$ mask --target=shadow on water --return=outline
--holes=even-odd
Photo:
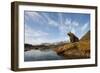
[[[57,54],[56,52],[51,49],[47,49],[45,50],[32,50],[24,52],[24,61],[39,61],[52,60],[59,60],[63,59],[63,57],[58,55]]]

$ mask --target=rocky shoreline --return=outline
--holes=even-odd
[[[72,35],[71,41],[73,41],[68,43],[66,42],[62,42],[54,44],[46,44],[36,45],[24,44],[25,50],[23,51],[35,50],[39,50],[44,51],[50,49],[52,49],[54,51],[60,56],[64,57],[66,59],[79,59],[86,58],[90,58],[90,31],[89,31],[79,40],[75,40],[76,36],[74,39]]]
[[[71,43],[58,47],[53,50],[56,51],[58,55],[64,56],[66,59],[77,58],[90,58],[90,47],[87,45],[90,45],[90,43],[85,41],[83,42],[79,41],[81,42]]]
[[[79,58],[90,58],[90,31],[89,31],[77,42],[72,42],[65,44],[65,45],[54,48],[54,51],[56,51],[58,55],[64,56],[66,59],[70,59]]]

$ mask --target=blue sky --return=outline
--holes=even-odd
[[[63,41],[68,41],[69,39],[69,37],[68,37],[67,33],[71,31],[72,32],[78,37],[81,38],[86,32],[90,30],[90,14],[74,13],[69,13],[53,12],[46,12],[30,11],[24,11],[24,17],[25,33],[25,43],[36,45],[35,44],[47,43],[51,43]]]

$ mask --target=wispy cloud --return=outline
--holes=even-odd
[[[25,14],[26,18],[24,18],[30,21],[31,19],[34,23],[35,22],[39,23],[41,20],[41,24],[46,24],[45,18],[44,20],[42,15],[41,15],[37,12],[30,11],[26,11]]]
[[[89,27],[89,22],[88,22],[84,24],[81,30],[84,31],[89,28],[88,25]]]
[[[35,45],[43,43],[55,43],[53,42],[59,41],[60,43],[61,40],[64,41],[66,40],[63,40],[63,38],[59,38],[49,39],[46,37],[51,36],[46,32],[44,32],[39,30],[35,30],[30,27],[26,24],[25,25],[25,43],[34,44]]]
[[[37,44],[36,41],[38,42],[42,41],[41,42],[45,40],[41,40],[45,37],[49,35],[47,34],[49,33],[38,30],[35,30],[31,28],[31,27],[26,24],[25,25],[25,43],[36,44]]]
[[[27,12],[25,13],[34,19],[35,18],[42,18],[40,14],[36,12],[29,11]]]
[[[44,19],[45,17],[46,22],[47,20],[48,25],[52,26],[57,27],[59,23],[56,21],[55,21],[49,17],[47,13],[42,13],[43,17]]]
[[[74,29],[79,28],[79,22],[76,21],[71,19],[72,18],[66,18],[65,21],[62,22],[61,20],[62,25],[59,25],[59,31],[60,29],[61,33],[65,33],[63,34],[70,32],[74,32],[72,33],[76,34],[77,30]],[[62,18],[62,17],[61,16],[61,18]]]
[[[63,15],[63,13],[52,13],[52,14],[48,12],[38,12],[30,11],[26,11],[25,14],[25,43],[36,44],[47,43],[45,42],[50,43],[60,41],[65,41],[65,40],[67,41],[69,39],[67,35],[67,33],[71,31],[72,32],[77,36],[80,38],[82,35],[90,29],[89,27],[90,23],[89,25],[89,19],[87,18],[80,19],[77,17],[73,15],[73,16],[72,18],[72,14],[68,13],[70,14],[67,13]],[[87,21],[84,21],[84,23],[83,23],[83,19]],[[78,15],[77,13],[77,16],[80,16],[80,14]],[[86,15],[83,16],[86,17]],[[54,16],[55,18],[55,19],[53,18]]]

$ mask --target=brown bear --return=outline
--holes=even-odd
[[[72,33],[70,32],[66,34],[70,37],[70,42],[72,43],[80,41],[79,40],[79,38]]]

